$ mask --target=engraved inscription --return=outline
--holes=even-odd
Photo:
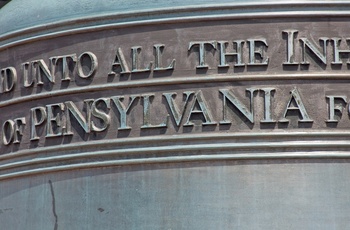
[[[2,141],[3,145],[18,144],[25,133],[30,133],[30,141],[38,141],[42,139],[75,135],[79,130],[88,135],[93,133],[110,132],[116,133],[136,129],[166,129],[173,130],[184,129],[188,127],[204,127],[208,126],[221,127],[230,127],[242,122],[247,124],[246,129],[249,129],[250,125],[269,125],[285,124],[285,128],[295,128],[294,124],[310,123],[318,126],[323,124],[340,122],[342,114],[347,105],[347,96],[341,95],[328,95],[324,96],[323,109],[329,113],[324,115],[322,119],[315,120],[308,112],[319,108],[312,108],[310,101],[306,103],[303,94],[306,89],[290,88],[288,95],[282,88],[264,87],[237,88],[227,87],[210,90],[206,89],[201,90],[157,93],[149,93],[134,95],[110,96],[98,98],[88,98],[81,101],[67,101],[30,108],[27,115],[14,119],[9,119],[3,122],[2,129],[3,136]],[[211,104],[212,96],[221,99],[215,104]]]
[[[348,71],[350,49],[346,35],[317,34],[309,34],[297,28],[286,28],[270,34],[252,31],[247,35],[232,34],[232,36],[210,33],[202,38],[186,36],[163,41],[159,38],[145,42],[138,40],[122,43],[117,40],[100,46],[81,47],[75,50],[64,49],[34,56],[29,55],[18,60],[0,62],[0,107],[7,111],[1,121],[2,149],[20,145],[24,142],[32,146],[41,146],[47,143],[66,143],[102,139],[166,134],[171,135],[193,132],[222,132],[259,131],[263,129],[274,130],[319,129],[350,128],[350,123],[345,115],[350,113],[346,88],[340,83],[328,88],[324,87],[330,79],[326,74],[342,74]],[[292,77],[302,81],[305,76],[309,82],[293,81]],[[273,82],[276,75],[281,82]],[[33,101],[28,105],[20,106],[28,101]],[[315,83],[312,78],[321,79]],[[323,80],[321,74],[326,76]]]

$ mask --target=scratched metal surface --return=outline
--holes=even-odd
[[[349,67],[348,62],[350,50],[348,46],[350,9],[350,1],[270,1],[262,3],[255,1],[162,1],[34,1],[13,0],[0,10],[0,122],[1,126],[0,155],[0,229],[215,229],[349,229],[350,187],[348,177],[350,168]],[[242,47],[241,63],[237,55],[240,43]]]

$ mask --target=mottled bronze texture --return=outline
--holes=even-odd
[[[348,229],[350,224],[350,183],[348,179],[350,172],[349,66],[350,48],[350,1],[215,1],[111,1],[36,1],[13,0],[0,10],[0,229],[243,229]]]

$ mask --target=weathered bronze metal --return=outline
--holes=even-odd
[[[282,229],[347,229],[350,225],[350,180],[350,120],[349,115],[350,1],[215,1],[184,0],[144,1],[137,0],[121,1],[104,0],[60,1],[13,0],[0,9],[0,229]]]

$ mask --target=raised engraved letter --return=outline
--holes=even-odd
[[[261,38],[263,39],[247,39],[247,40],[249,44],[249,61],[248,65],[268,65],[269,58],[268,57],[264,59],[263,56],[263,47],[260,47],[260,49],[256,50],[256,43],[261,43],[267,48],[268,46],[265,38]],[[261,60],[261,62],[256,62],[256,54]]]
[[[227,53],[226,50],[226,49],[228,42],[226,41],[218,41],[219,50],[220,54],[220,64],[217,66],[220,67],[229,67],[229,66],[226,61],[226,57],[229,56],[235,56],[236,58],[236,64],[235,62],[234,66],[244,66],[244,64],[242,62],[243,51],[242,50],[242,45],[244,44],[244,40],[237,40],[232,42],[236,45],[236,52],[231,53]]]
[[[132,128],[127,125],[127,114],[131,108],[132,105],[135,99],[140,96],[135,95],[131,96],[130,95],[130,99],[127,109],[122,102],[124,98],[123,96],[117,96],[111,97],[112,100],[116,106],[118,110],[120,117],[120,122],[118,130],[123,130],[130,129]]]
[[[271,95],[274,90],[275,92],[275,88],[261,88],[260,90],[264,92],[264,120],[259,121],[262,123],[273,123],[276,121],[271,118]]]
[[[340,111],[338,112],[342,113],[343,107],[341,104],[335,106],[335,101],[336,99],[340,100],[345,103],[347,102],[347,97],[345,96],[327,96],[325,97],[329,99],[329,119],[325,121],[328,123],[337,123],[339,120],[335,118],[335,111]]]
[[[66,129],[64,135],[73,135],[73,133],[71,130],[71,125],[70,114],[73,115],[78,122],[81,127],[85,132],[86,133],[90,133],[91,129],[91,105],[93,101],[92,99],[88,99],[83,101],[86,106],[86,118],[85,118],[72,101],[69,101],[65,102],[65,106],[66,124]]]
[[[167,116],[165,121],[162,123],[158,125],[152,125],[150,119],[151,115],[150,108],[151,103],[150,98],[155,96],[151,94],[144,94],[146,95],[142,95],[143,101],[143,126],[142,124],[141,128],[152,128],[167,127],[168,120],[169,116]]]
[[[349,59],[350,50],[339,50],[341,39],[342,38],[335,38],[337,37],[330,39],[333,41],[334,61],[330,64],[342,64],[342,62],[340,58],[341,55],[347,54],[348,58]],[[348,59],[347,64],[350,64],[350,63]],[[345,39],[348,41],[350,40],[350,39]]]
[[[91,52],[84,52],[78,57],[77,68],[77,72],[79,77],[84,78],[88,78],[94,75],[96,72],[98,65],[98,61],[96,55]]]
[[[13,120],[8,120],[3,123],[2,131],[3,135],[3,143],[4,145],[8,145],[12,142],[14,135],[14,126],[15,124]]]
[[[211,48],[216,49],[216,41],[202,41],[204,42],[198,41],[194,41],[189,43],[188,51],[190,51],[193,46],[199,46],[199,65],[198,65],[195,67],[199,69],[202,68],[207,68],[210,67],[206,64],[205,59],[205,45],[207,45]]]
[[[295,65],[300,64],[297,62],[293,62],[295,61],[295,57],[294,38],[295,34],[299,33],[298,32],[297,30],[285,30],[281,32],[287,34],[287,61],[282,63],[284,64],[282,65]]]
[[[152,66],[152,61],[147,68],[143,69],[139,69],[139,57],[138,57],[141,52],[142,47],[140,46],[135,46],[131,48],[132,50],[132,73],[145,72],[149,72],[151,70]]]
[[[186,95],[185,103],[181,112],[175,102],[174,99],[176,97],[176,93],[163,93],[163,95],[166,99],[171,112],[172,116],[174,119],[177,126],[179,126],[181,122],[185,111],[188,103],[189,97],[195,92],[191,92],[187,91],[182,94]]]
[[[190,110],[187,121],[184,125],[185,126],[190,126],[194,125],[194,123],[190,121],[192,114],[202,114],[204,118],[205,122],[201,124],[204,125],[214,125],[217,123],[215,122],[214,122],[211,114],[203,95],[201,91],[198,91],[194,96],[194,97],[191,109]]]
[[[26,122],[24,117],[19,118],[15,119],[14,120],[14,139],[13,143],[20,143],[20,136],[22,136],[23,135],[24,125],[26,125]]]
[[[164,48],[164,44],[156,44],[154,45],[155,51],[155,62],[154,71],[160,71],[169,70],[173,70],[174,68],[175,63],[175,59],[172,60],[168,67],[161,67],[162,65],[162,60],[161,55],[162,51]]]
[[[91,127],[92,131],[101,132],[108,128],[108,127],[110,123],[110,116],[106,113],[100,108],[100,104],[104,104],[107,109],[109,110],[110,108],[110,99],[108,98],[100,98],[96,100],[95,100],[92,105],[91,112],[92,116],[93,116],[99,119],[101,122],[98,123],[102,124],[102,127],[98,127],[93,120],[91,123]]]
[[[52,74],[55,74],[56,66],[61,63],[62,63],[62,76],[61,80],[64,81],[70,81],[71,79],[71,75],[70,66],[72,63],[74,67],[75,66],[77,59],[77,58],[76,54],[72,54],[70,55],[58,56],[52,57],[50,58],[52,69]]]
[[[223,95],[223,120],[219,122],[221,123],[219,124],[231,124],[231,121],[226,118],[227,98],[247,119],[252,123],[254,123],[254,99],[253,101],[254,93],[259,89],[254,88],[245,89],[250,93],[250,109],[248,110],[228,89],[219,89],[219,90]]]
[[[120,67],[121,71],[120,74],[126,74],[130,73],[130,71],[121,48],[118,48],[117,51],[115,59],[113,63],[112,64],[112,71],[108,74],[117,74],[114,70]]]
[[[327,46],[326,46],[328,38],[321,37],[323,38],[318,39],[323,42],[323,55],[308,39],[304,38],[300,38],[300,40],[302,44],[302,60],[301,64],[311,64],[307,61],[306,60],[306,47],[321,61],[322,61],[323,64],[327,64],[327,53],[326,55]]]
[[[62,134],[62,129],[66,128],[63,126],[62,128],[62,113],[64,110],[64,104],[62,103],[56,103],[58,104],[54,104],[46,105],[47,111],[47,124],[46,128],[47,132],[46,133],[46,137],[52,137],[61,136]],[[58,112],[54,113],[55,108],[56,108],[60,111]],[[55,127],[57,131],[55,133],[54,127]]]
[[[290,92],[291,94],[290,98],[289,100],[285,111],[283,117],[279,122],[284,123],[288,123],[289,121],[286,117],[289,110],[298,110],[302,117],[302,119],[297,121],[300,122],[313,122],[313,121],[309,116],[302,101],[299,93],[297,89],[295,88]],[[293,106],[292,104],[294,101],[295,105]]]
[[[41,59],[40,60],[36,60],[31,62],[32,70],[32,76],[35,76],[37,81],[37,85],[43,85],[44,83],[42,77],[42,72],[45,76],[49,81],[49,82],[54,83],[55,81],[54,76],[50,71],[48,67],[45,62]]]
[[[44,122],[47,118],[47,114],[45,108],[46,107],[36,107],[31,109],[31,139],[29,140],[38,140],[39,138],[37,135],[36,131],[36,127],[44,123]]]
[[[33,85],[34,81],[32,77],[31,78],[30,80],[29,77],[29,69],[30,63],[28,62],[24,62],[26,63],[22,63],[22,66],[21,64],[23,71],[23,77],[24,87],[27,88]]]
[[[15,68],[13,67],[8,67],[0,70],[1,82],[2,88],[1,86],[0,93],[4,93],[9,92],[14,89],[14,87],[17,81],[17,73]]]

